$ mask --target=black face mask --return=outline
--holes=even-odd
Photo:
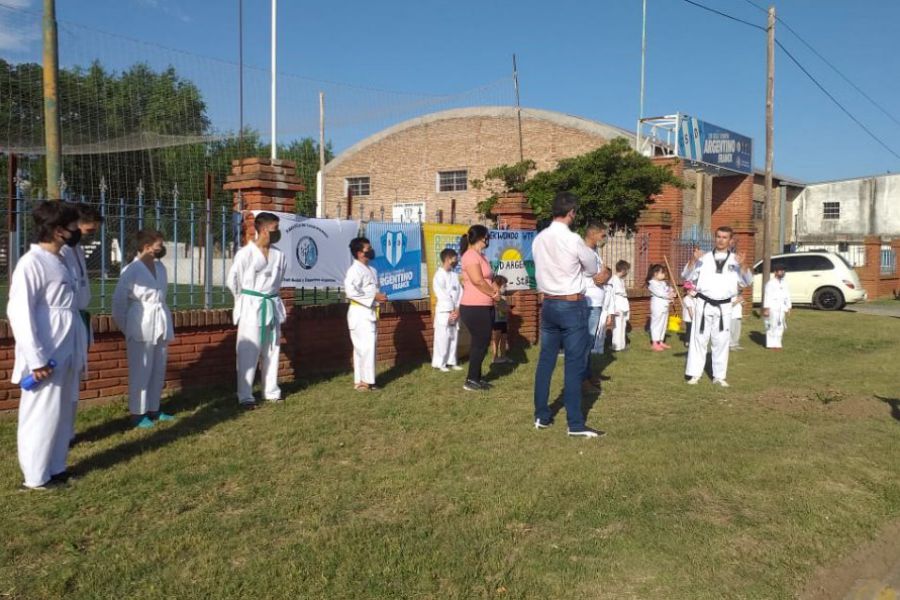
[[[162,248],[153,252],[154,257],[157,259],[162,259],[165,255],[166,257],[166,249],[167,248],[163,247]]]
[[[81,239],[81,232],[80,229],[73,230],[67,230],[70,236],[64,240],[65,244],[70,247],[74,247],[78,244]]]
[[[490,246],[490,242],[489,239],[485,239],[484,246],[485,250],[486,249]]]
[[[375,251],[371,248],[365,252],[364,255],[367,259],[372,260],[375,258]]]
[[[275,244],[279,242],[281,238],[281,230],[274,230],[269,232],[269,244]]]

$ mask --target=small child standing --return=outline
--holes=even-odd
[[[492,286],[500,293],[499,299],[495,301],[494,310],[494,318],[492,328],[492,351],[493,357],[492,364],[509,364],[513,362],[508,356],[508,325],[509,305],[505,298],[506,290],[506,286],[508,282],[507,278],[501,275],[496,275],[493,280]]]
[[[610,279],[610,286],[615,297],[613,305],[614,313],[614,319],[612,337],[612,351],[617,352],[625,350],[627,342],[626,335],[626,331],[627,323],[630,318],[630,306],[624,281],[630,270],[630,264],[624,260],[619,260],[615,266],[616,273]]]
[[[668,272],[662,264],[652,264],[648,271],[647,278],[647,286],[651,296],[650,313],[651,311],[650,324],[651,347],[653,351],[659,352],[671,348],[665,341],[665,337],[670,305],[674,296],[674,290],[667,284]]]
[[[433,279],[432,286],[436,299],[434,327],[434,335],[432,367],[441,371],[462,370],[457,364],[457,346],[459,326],[459,304],[461,296],[461,287],[459,277],[454,271],[458,260],[458,253],[453,248],[446,248],[440,252],[441,267],[437,269]]]

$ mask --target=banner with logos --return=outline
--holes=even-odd
[[[283,235],[278,243],[273,245],[285,254],[287,267],[282,287],[311,288],[341,287],[352,260],[349,249],[350,241],[359,235],[359,222],[350,220],[324,219],[308,218],[289,213],[274,212],[280,218],[279,227]]]
[[[440,266],[440,252],[446,248],[452,248],[458,252],[460,237],[468,231],[468,225],[450,224],[424,223],[423,229],[425,244],[425,254],[429,287],[431,289],[430,283],[433,279],[435,273]],[[432,291],[431,296],[432,310],[435,303],[435,299]],[[459,265],[455,270],[459,275]]]
[[[366,226],[366,234],[375,252],[375,259],[370,263],[378,273],[380,290],[392,300],[407,300],[418,299],[424,296],[421,279],[422,253],[422,235],[421,226],[417,223],[369,222]]]
[[[537,232],[533,231],[505,230],[490,230],[490,243],[485,252],[485,257],[489,262],[495,275],[502,275],[508,279],[507,290],[524,290],[536,288],[535,269],[532,251],[532,244]]]
[[[680,157],[741,173],[752,174],[752,140],[748,137],[687,115],[678,114],[677,119],[676,153]]]

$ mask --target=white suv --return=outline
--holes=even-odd
[[[822,310],[840,310],[847,304],[866,300],[867,295],[861,284],[856,272],[842,256],[831,252],[802,252],[797,253],[774,255],[771,260],[772,265],[781,264],[785,266],[786,272],[785,276],[791,295],[791,304],[810,304]],[[761,303],[762,281],[762,260],[754,264],[753,293],[753,303]]]

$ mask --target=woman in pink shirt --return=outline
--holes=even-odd
[[[484,251],[489,245],[489,230],[482,225],[473,225],[461,238],[460,243],[461,265],[463,288],[459,311],[460,319],[469,331],[471,336],[471,342],[468,374],[463,388],[468,391],[481,391],[489,389],[490,385],[482,379],[482,364],[490,344],[492,333],[494,302],[500,294],[492,285],[493,273],[489,263],[483,255]]]

